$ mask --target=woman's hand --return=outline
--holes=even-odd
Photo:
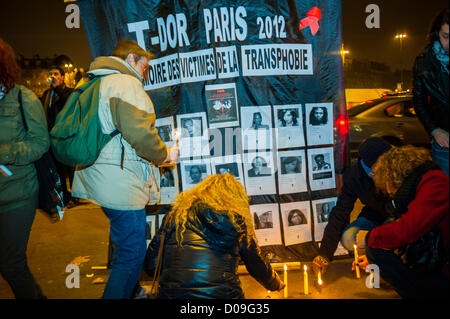
[[[439,128],[433,134],[433,136],[436,142],[443,148],[449,148],[449,133],[444,130]]]

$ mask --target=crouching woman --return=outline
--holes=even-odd
[[[379,158],[373,168],[374,181],[376,188],[391,197],[395,212],[393,217],[394,221],[377,227],[368,232],[364,231],[358,232],[357,239],[359,247],[367,245],[366,252],[367,256],[360,257],[359,266],[364,269],[369,263],[379,266],[381,276],[404,298],[448,298],[449,294],[448,284],[449,228],[449,180],[446,174],[432,161],[428,150],[409,146],[392,149]]]
[[[258,247],[249,211],[249,199],[244,190],[243,186],[229,173],[210,176],[196,186],[182,193],[178,196],[171,212],[165,217],[162,228],[153,239],[149,246],[144,264],[144,269],[149,276],[153,276],[162,234],[165,231],[165,239],[161,255],[162,261],[158,298],[183,299],[205,298],[220,299],[234,299],[245,298],[237,272],[237,266],[241,257],[250,275],[268,290],[276,291],[284,288],[284,284],[268,262],[263,258]]]

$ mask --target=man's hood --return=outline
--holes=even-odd
[[[109,56],[100,56],[95,59],[91,64],[88,72],[97,76],[102,75],[107,75],[116,73],[117,74],[127,74],[135,77],[142,82],[142,77],[125,61],[117,57]]]

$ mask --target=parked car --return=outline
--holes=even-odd
[[[357,151],[359,144],[369,137],[375,136],[384,138],[392,144],[397,146],[409,144],[429,148],[431,149],[430,138],[415,113],[413,106],[413,95],[399,95],[397,96],[389,96],[382,98],[367,101],[348,109],[350,136],[350,151],[352,162],[357,158]]]

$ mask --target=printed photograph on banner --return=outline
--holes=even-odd
[[[160,204],[172,204],[175,200],[179,193],[179,184],[178,171],[176,165],[172,166],[166,166],[160,168],[160,186],[161,200]]]
[[[260,204],[258,205],[250,205],[250,212],[253,220],[255,231],[259,246],[276,245],[282,245],[281,234],[279,214],[279,209],[278,204]]]
[[[278,152],[277,156],[278,164],[278,178],[279,194],[287,194],[298,193],[307,191],[306,172],[305,150],[295,150],[293,151],[286,151]]]
[[[318,103],[308,104],[308,103],[304,105],[306,110],[307,136],[307,140],[308,146],[334,144],[333,111],[333,103]]]
[[[273,152],[259,152],[257,153],[247,153],[243,154],[243,161],[246,191],[248,195],[265,195],[276,194],[275,173],[276,168],[273,159]]]
[[[303,129],[303,118],[301,105],[276,105],[274,107],[275,131],[277,147],[278,149],[298,147],[302,147],[306,145],[305,144]]]
[[[166,145],[168,147],[173,147],[176,143],[175,129],[174,124],[174,120],[172,116],[168,117],[156,119],[155,124],[156,128],[158,129],[158,133],[161,139]]]
[[[316,190],[331,189],[336,187],[335,178],[334,160],[333,151],[333,147],[327,148],[311,149],[307,151],[307,154],[309,162],[309,178],[311,190],[316,191]]]
[[[272,129],[272,117],[270,104],[267,106],[246,106],[240,108],[241,114],[242,144],[243,150],[273,150]]]
[[[227,83],[229,84],[207,85],[205,86],[205,90],[209,128],[215,128],[239,126],[239,111],[236,94],[236,87],[235,83]]]
[[[310,216],[310,204],[308,200],[304,202],[296,202],[286,203],[280,204],[280,208],[282,218],[284,237],[285,246],[299,244],[312,241],[311,229]]]
[[[211,162],[212,174],[224,174],[228,173],[232,175],[245,187],[244,178],[242,165],[241,154],[236,154],[238,155],[233,155],[222,157],[211,158]]]
[[[316,241],[321,241],[324,233],[325,228],[328,222],[329,216],[333,207],[336,205],[337,197],[322,199],[312,201],[314,220],[315,225],[314,229],[314,237]]]
[[[199,159],[197,160],[184,160],[180,162],[180,167],[182,178],[182,190],[184,191],[191,188],[195,186],[202,181],[211,174],[210,159]]]
[[[150,216],[146,216],[146,240],[147,248],[149,244],[156,232],[156,220],[155,215],[148,215]]]
[[[207,127],[206,112],[199,112],[197,113],[185,114],[177,115],[177,126],[180,133],[180,138],[179,142],[180,150],[180,158],[185,158],[206,156],[210,156],[209,147],[209,139]]]

